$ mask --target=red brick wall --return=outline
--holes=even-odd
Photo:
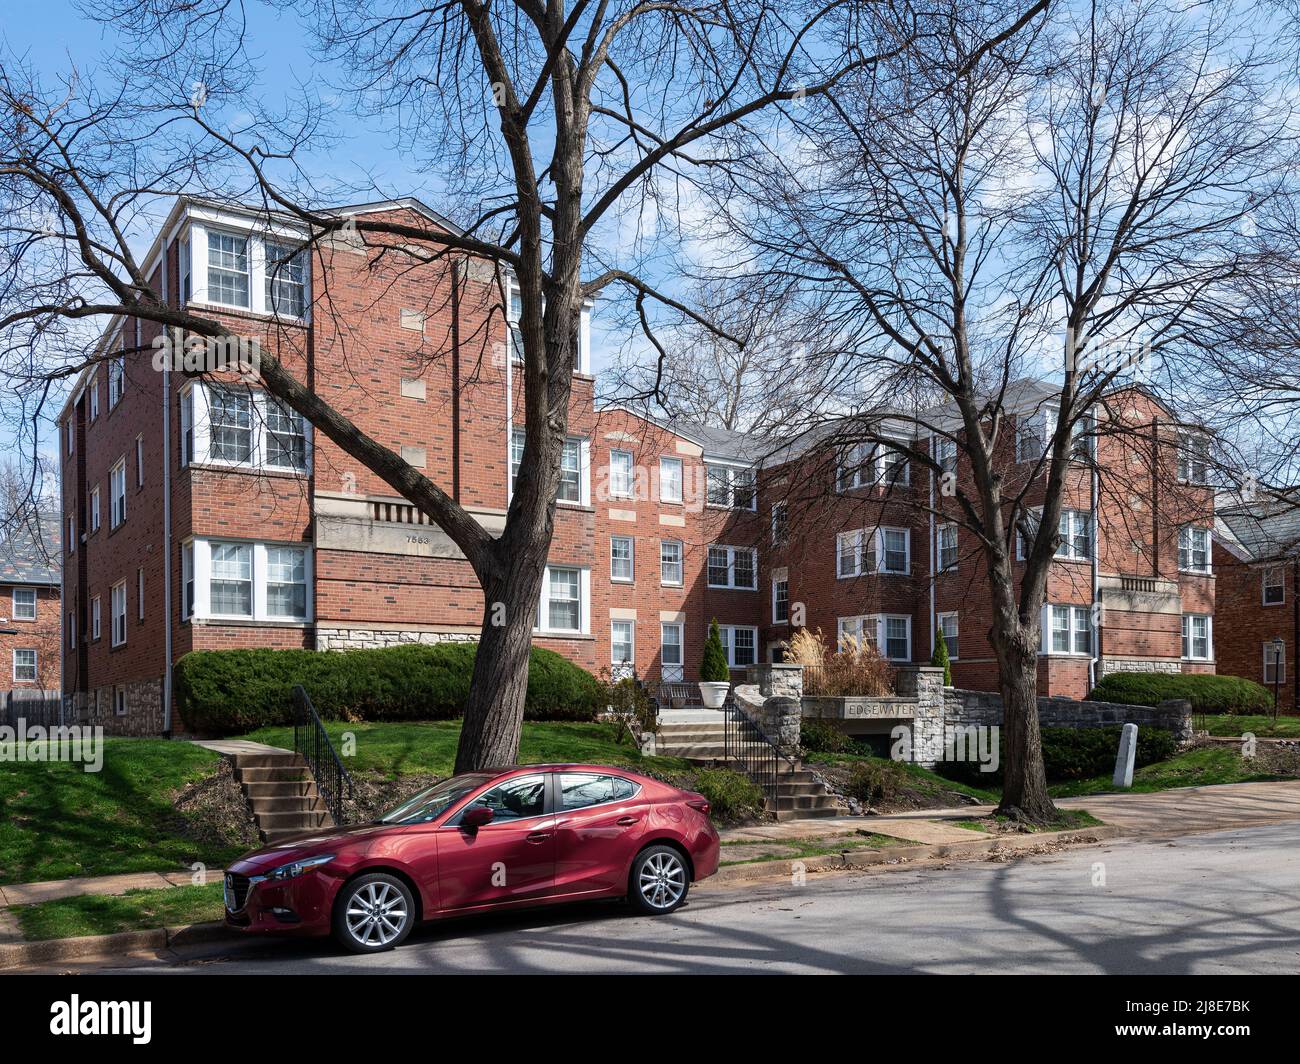
[[[1279,684],[1279,708],[1286,713],[1300,711],[1295,670],[1299,632],[1296,621],[1296,565],[1291,561],[1282,566],[1284,602],[1277,604],[1263,604],[1263,577],[1266,566],[1244,562],[1223,546],[1216,544],[1214,550],[1217,592],[1214,632],[1217,673],[1244,677],[1264,684],[1264,645],[1279,637],[1284,641],[1285,683]]]
[[[39,688],[57,690],[60,686],[60,595],[57,587],[36,587],[36,616],[34,620],[18,620],[13,615],[13,591],[16,585],[28,589],[31,585],[0,584],[0,691],[15,688]],[[17,649],[36,649],[38,677],[35,683],[14,680],[12,652]]]

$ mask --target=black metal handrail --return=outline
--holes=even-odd
[[[797,765],[793,758],[781,749],[780,745],[767,736],[758,722],[745,711],[733,697],[729,697],[723,708],[724,724],[724,761],[729,765],[738,765],[742,771],[763,789],[765,795],[773,801],[777,800],[784,765],[788,766],[789,773],[796,771]]]
[[[334,748],[320,718],[304,688],[300,684],[293,687],[294,719],[294,751],[303,758],[316,781],[317,789],[332,815],[336,825],[343,825],[343,800],[353,798],[353,781]]]

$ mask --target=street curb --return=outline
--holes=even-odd
[[[793,866],[800,863],[804,872],[864,869],[876,866],[894,867],[923,860],[938,859],[962,860],[994,854],[1030,850],[1052,842],[1070,845],[1098,842],[1122,835],[1124,831],[1117,825],[1098,825],[1092,827],[1019,835],[999,836],[959,843],[885,847],[880,849],[864,848],[805,858],[786,858],[726,866],[703,882],[707,885],[726,885],[776,877],[785,878],[797,871]]]
[[[158,951],[174,947],[222,940],[234,936],[222,922],[209,922],[175,927],[125,932],[106,935],[56,939],[27,943],[0,945],[0,972],[73,960],[85,961],[147,951]]]

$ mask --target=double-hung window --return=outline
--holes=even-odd
[[[1279,649],[1270,641],[1263,644],[1263,662],[1262,679],[1265,686],[1281,685],[1286,683],[1286,657],[1285,644]]]
[[[611,497],[618,498],[632,498],[634,493],[633,452],[625,450],[616,449],[610,451],[609,476],[609,492]]]
[[[884,528],[879,530],[881,545],[880,553],[881,565],[880,572],[894,574],[908,574],[910,567],[910,535],[907,529]]]
[[[788,578],[773,579],[772,586],[772,623],[777,624],[785,624],[789,622],[789,603]]]
[[[101,506],[100,487],[97,485],[91,489],[89,497],[89,531],[93,533],[98,530],[101,524]]]
[[[709,506],[738,509],[754,510],[756,506],[755,477],[752,468],[711,464],[706,466],[706,501]]]
[[[116,528],[124,522],[126,517],[126,473],[125,456],[111,468],[109,477],[110,495],[110,528]]]
[[[244,308],[250,307],[250,274],[249,241],[245,236],[213,230],[207,232],[208,244],[207,298],[210,302]]]
[[[200,619],[239,619],[263,622],[303,622],[312,618],[310,547],[304,546],[196,539],[183,545],[181,554],[182,616]]]
[[[788,542],[788,515],[787,504],[783,501],[774,503],[771,508],[770,523],[771,541],[772,547],[782,547]]]
[[[634,581],[634,538],[627,536],[610,536],[611,580],[615,582],[630,583]]]
[[[1092,655],[1091,608],[1086,606],[1051,605],[1046,607],[1047,633],[1046,640],[1047,652],[1053,654]]]
[[[1197,614],[1183,614],[1181,620],[1182,656],[1189,660],[1209,660],[1212,656],[1212,619],[1209,615]]]
[[[880,467],[879,480],[887,486],[900,485],[905,486],[910,483],[910,457],[907,451],[901,447],[883,445],[879,453],[879,463]]]
[[[946,436],[936,435],[933,438],[933,458],[940,468],[941,473],[955,473],[957,465],[957,445],[955,440]]]
[[[1179,529],[1179,570],[1186,572],[1208,574],[1211,570],[1211,534],[1208,528],[1192,526],[1185,526]]]
[[[1209,483],[1210,458],[1210,438],[1203,433],[1186,432],[1179,434],[1177,457],[1177,479],[1182,482],[1195,485],[1205,485]]]
[[[707,567],[707,579],[709,587],[757,590],[757,551],[753,548],[722,546],[710,546],[708,550]]]
[[[956,611],[939,613],[936,616],[937,627],[942,633],[950,660],[956,660],[959,656],[959,615]]]
[[[661,502],[677,504],[683,502],[683,463],[681,459],[670,457],[661,457],[659,466],[660,472],[660,480],[659,497]]]
[[[1275,566],[1263,570],[1262,579],[1263,588],[1262,601],[1264,605],[1282,604],[1285,600],[1284,568]]]
[[[267,241],[265,245],[265,294],[266,310],[271,313],[301,318],[305,315],[306,303],[306,255],[289,245]]]
[[[582,456],[583,440],[571,437],[564,441],[561,459],[560,479],[557,495],[559,501],[579,503],[584,502],[582,486]]]
[[[214,543],[210,549],[210,573],[209,598],[211,614],[215,616],[236,617],[253,617],[253,548],[252,544]]]
[[[537,626],[541,631],[575,633],[586,631],[586,571],[575,567],[548,566],[544,574]]]
[[[115,647],[125,644],[127,637],[127,592],[125,582],[120,582],[112,587],[110,597],[111,627],[111,645]]]
[[[719,625],[719,632],[729,667],[736,669],[755,664],[757,660],[757,628],[751,626]]]
[[[307,440],[305,419],[295,410],[268,396],[266,400],[266,464],[271,467],[305,472],[306,466]]]
[[[661,626],[661,667],[662,679],[667,682],[682,681],[684,674],[683,625],[679,622],[663,622]]]
[[[36,649],[28,648],[13,649],[12,656],[12,678],[14,683],[36,683],[38,678],[38,653]]]
[[[876,648],[888,659],[896,661],[911,661],[911,617],[907,615],[868,615],[839,618],[837,624],[839,646],[844,650],[851,642]]]
[[[281,547],[266,547],[266,611],[269,617],[280,619],[303,619],[307,614],[306,591],[306,552],[305,548]]]
[[[91,599],[90,606],[90,638],[93,642],[101,637],[101,621],[102,617],[101,604],[101,597],[95,596]]]
[[[879,528],[857,530],[837,534],[837,577],[844,578],[876,573],[893,574],[907,574],[910,570],[910,533],[908,529]]]
[[[123,356],[118,356],[110,360],[108,371],[108,401],[109,409],[112,410],[122,398],[124,391],[124,378],[125,364]]]
[[[661,584],[671,586],[681,586],[683,582],[683,542],[676,540],[664,540],[660,542],[661,566]]]
[[[37,592],[35,588],[16,588],[12,591],[12,619],[16,621],[33,621],[37,619]]]
[[[1056,552],[1056,558],[1080,560],[1091,559],[1093,551],[1093,526],[1091,514],[1086,511],[1064,510],[1061,515],[1059,525],[1060,540]]]
[[[846,491],[874,484],[876,479],[875,445],[865,440],[845,447],[840,451],[836,478],[837,490]]]
[[[181,463],[186,466],[192,462],[247,466],[299,473],[308,472],[311,450],[308,424],[302,415],[266,392],[241,385],[211,385],[196,382],[183,390],[180,397]],[[138,478],[143,476],[142,443],[137,441]]]
[[[209,387],[207,391],[209,424],[209,456],[211,460],[234,463],[244,463],[252,460],[253,446],[253,405],[251,392],[246,388]]]
[[[958,559],[958,529],[955,523],[940,525],[937,529],[937,551],[938,571],[943,572],[956,568]]]
[[[635,623],[629,620],[613,620],[611,624],[611,663],[616,666],[630,666],[634,660]]]

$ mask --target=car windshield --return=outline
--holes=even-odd
[[[483,773],[469,773],[452,777],[425,789],[379,818],[377,822],[387,824],[407,824],[426,823],[433,820],[466,795],[493,778],[493,774]]]

